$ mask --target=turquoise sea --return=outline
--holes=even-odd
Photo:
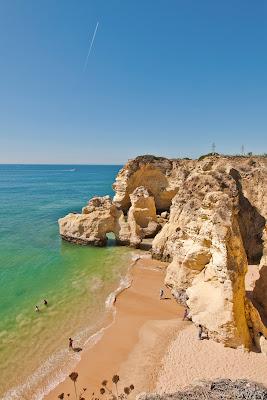
[[[109,312],[107,298],[122,283],[131,262],[132,253],[130,249],[115,246],[111,237],[107,248],[94,248],[74,245],[62,242],[59,236],[57,220],[69,212],[80,211],[90,198],[96,195],[113,195],[112,184],[120,166],[50,165],[0,165],[0,399],[41,399],[43,394],[59,380],[79,358],[81,354],[68,351],[68,337],[73,336],[75,345],[83,347],[86,342],[96,340],[97,334],[103,325]],[[40,313],[35,312],[35,305],[40,306]],[[43,303],[43,299],[48,299],[48,308]]]

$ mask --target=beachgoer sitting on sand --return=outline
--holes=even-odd
[[[160,299],[161,301],[164,297],[164,293],[163,289],[160,289]]]
[[[69,341],[69,349],[73,349],[73,340],[70,336]]]
[[[38,305],[35,306],[35,311],[38,312],[40,311]]]
[[[43,302],[46,307],[48,304],[47,300],[45,299],[44,298]]]
[[[256,344],[257,346],[263,354],[267,355],[267,340],[263,334],[262,332],[258,332],[256,336],[257,337]]]

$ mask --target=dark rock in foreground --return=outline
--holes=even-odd
[[[209,400],[217,400],[221,399],[226,400],[237,400],[241,399],[246,400],[263,400],[267,399],[267,388],[259,384],[245,380],[240,380],[232,381],[229,379],[220,379],[212,382],[202,382],[197,385],[182,391],[176,392],[172,394],[165,394],[161,395],[157,394],[143,394],[138,397],[138,400]]]

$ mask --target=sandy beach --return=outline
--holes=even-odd
[[[132,269],[132,284],[117,297],[115,305],[116,309],[115,321],[106,329],[101,339],[91,348],[84,350],[81,354],[81,360],[75,369],[78,373],[78,389],[87,388],[87,393],[98,392],[101,382],[105,379],[110,380],[114,374],[119,374],[122,387],[132,384],[136,387],[134,394],[146,390],[154,390],[158,373],[165,350],[179,330],[183,329],[187,324],[182,322],[183,308],[174,301],[168,290],[164,289],[166,297],[163,301],[159,299],[159,291],[163,286],[166,264],[147,258],[141,258]],[[73,393],[73,385],[71,381],[68,377],[44,398],[48,400],[56,399],[60,393]]]
[[[205,340],[199,341],[197,337],[197,329],[191,322],[186,327],[176,335],[176,337],[165,349],[165,354],[162,360],[162,367],[159,372],[156,385],[154,390],[159,393],[171,393],[188,386],[193,385],[200,380],[211,380],[219,378],[240,379],[246,379],[263,384],[267,387],[267,368],[266,357],[263,353],[249,352],[239,349],[224,347],[221,343],[217,343],[211,340]],[[259,269],[257,265],[250,265],[246,277],[246,289],[249,293],[254,288],[255,282],[259,276]]]
[[[244,378],[249,380],[267,385],[267,366],[266,357],[263,353],[246,352],[240,349],[225,348],[222,344],[209,340],[198,341],[197,337],[197,331],[194,325],[190,325],[179,333],[174,341],[170,344],[162,361],[162,368],[159,374],[158,380],[155,391],[161,393],[171,393],[177,390],[196,383],[199,380],[211,380],[219,378],[240,379]]]
[[[115,305],[116,309],[115,321],[106,329],[101,339],[91,348],[85,350],[82,354],[81,360],[75,369],[79,373],[78,384],[78,389],[87,388],[87,393],[99,393],[100,383],[105,379],[110,380],[114,374],[119,374],[121,388],[131,384],[135,385],[134,395],[146,391],[162,393],[166,392],[170,393],[195,383],[199,380],[207,379],[226,378],[237,379],[244,378],[267,385],[267,368],[266,357],[263,353],[246,352],[240,349],[225,348],[222,344],[209,340],[198,341],[197,336],[197,329],[192,323],[182,321],[183,308],[174,301],[168,290],[165,290],[166,299],[159,300],[159,291],[163,284],[166,264],[147,258],[141,258],[132,269],[132,284],[117,297]],[[48,400],[56,399],[60,393],[73,393],[72,381],[68,377],[44,398]]]

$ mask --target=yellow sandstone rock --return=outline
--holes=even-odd
[[[113,201],[108,197],[95,198],[90,201],[81,214],[71,214],[59,220],[61,238],[83,244],[105,245],[107,232],[114,232],[118,243],[138,247],[145,238],[153,237],[152,256],[169,262],[165,282],[172,290],[174,295],[187,302],[194,323],[202,325],[208,331],[209,337],[232,347],[251,347],[253,342],[261,349],[265,348],[264,336],[267,337],[266,317],[267,313],[267,203],[266,199],[267,177],[267,157],[232,157],[214,156],[204,157],[199,160],[172,160],[161,157],[141,156],[128,162],[119,173],[113,186],[115,193]],[[247,297],[245,287],[245,280],[248,264],[260,264],[259,278]],[[258,332],[264,337],[259,341]]]

